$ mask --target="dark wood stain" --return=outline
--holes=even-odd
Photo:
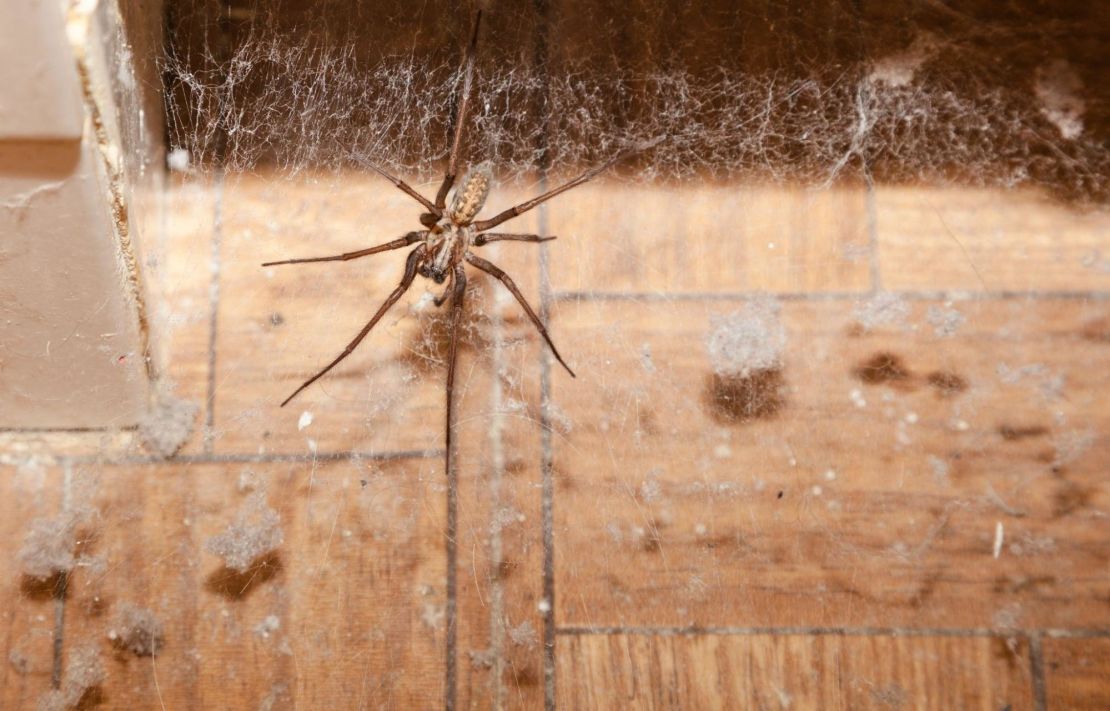
[[[1073,482],[1063,481],[1053,494],[1053,517],[1061,518],[1088,506],[1092,497],[1092,490]]]
[[[208,576],[205,586],[208,591],[218,594],[230,600],[239,600],[246,599],[251,593],[279,575],[284,568],[279,553],[273,552],[258,558],[246,571],[238,571],[225,566]]]
[[[880,351],[857,365],[853,372],[856,378],[867,384],[904,384],[909,382],[911,374],[902,357],[892,352]]]
[[[1110,315],[1087,322],[1082,328],[1080,332],[1081,337],[1086,340],[1097,343],[1110,343]]]
[[[716,373],[710,374],[706,387],[706,400],[709,411],[718,422],[729,424],[738,424],[757,419],[773,418],[785,405],[783,394],[784,384],[782,370],[777,368],[754,371],[746,375],[723,375]]]
[[[68,585],[66,572],[58,572],[48,577],[42,578],[24,574],[20,583],[20,589],[23,595],[33,600],[42,601],[54,599],[62,599],[66,597]]]
[[[936,392],[938,396],[945,397],[952,397],[961,393],[967,390],[968,386],[966,379],[956,373],[948,371],[935,371],[930,373],[926,377],[926,381]]]

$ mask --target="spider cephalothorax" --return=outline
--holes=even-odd
[[[605,163],[533,199],[510,208],[484,220],[477,219],[489,194],[493,177],[490,163],[477,164],[456,186],[458,160],[473,80],[474,59],[481,16],[478,12],[463,68],[463,83],[453,133],[453,141],[447,168],[433,203],[405,182],[374,165],[369,166],[419,203],[427,210],[418,217],[423,229],[378,246],[334,256],[285,260],[267,263],[262,266],[325,261],[345,261],[377,253],[417,245],[409,254],[401,281],[359,333],[333,361],[306,381],[283,402],[282,407],[353,352],[374,326],[408,289],[418,274],[439,284],[447,282],[446,290],[434,300],[437,306],[452,300],[452,325],[447,377],[447,408],[450,422],[451,396],[455,366],[457,333],[466,287],[466,263],[496,278],[511,292],[548,345],[558,362],[574,377],[573,372],[559,354],[543,324],[511,278],[498,267],[474,253],[472,249],[496,241],[546,242],[556,237],[528,234],[494,233],[489,230],[592,178],[612,165],[627,153],[618,154]],[[448,426],[447,437],[450,450],[450,430]]]
[[[492,171],[488,163],[483,163],[470,170],[452,194],[450,204],[444,216],[431,225],[425,237],[426,250],[424,258],[417,271],[424,277],[433,279],[437,284],[442,283],[452,274],[456,265],[467,256],[475,234],[471,224],[484,204],[489,193],[492,180]],[[438,306],[448,296],[446,291],[437,301]]]

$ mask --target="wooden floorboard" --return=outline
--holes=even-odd
[[[175,460],[158,462],[133,433],[2,433],[0,483],[0,634],[5,634],[0,707],[33,709],[52,688],[57,601],[23,586],[19,551],[31,521],[88,505],[91,515],[62,608],[60,674],[91,646],[106,672],[93,697],[104,708],[438,708],[454,697],[457,708],[861,708],[1091,709],[1106,705],[1110,535],[1108,349],[1110,286],[1098,255],[1106,246],[1107,218],[1020,193],[849,186],[818,191],[757,186],[648,187],[600,179],[505,227],[559,236],[546,246],[506,243],[482,250],[511,274],[533,305],[550,304],[551,335],[578,377],[565,374],[500,284],[474,274],[458,368],[459,456],[453,598],[448,591],[447,487],[442,458],[446,322],[427,301],[439,288],[421,280],[350,359],[283,409],[280,400],[341,350],[398,280],[403,252],[346,263],[260,268],[261,261],[336,253],[386,241],[414,227],[419,205],[373,176],[305,175],[292,179],[257,176],[171,186],[169,228],[151,285],[160,368],[175,395],[197,405],[194,425]],[[260,495],[279,518],[282,542],[239,574],[208,548]],[[772,319],[754,332],[782,339],[780,364],[745,378],[718,374],[710,342],[721,329],[751,329],[752,308]],[[128,605],[149,610],[164,635],[156,656],[141,656],[111,640]],[[534,181],[494,191],[490,212],[537,191]],[[446,626],[452,598],[458,622],[453,639]],[[545,474],[553,513],[545,531]]]
[[[56,586],[57,580],[45,581],[36,579],[41,566],[26,564],[25,544],[31,531],[59,518],[62,514],[62,468],[29,463],[22,466],[0,465],[0,652],[0,707],[13,709],[34,708],[42,696],[49,692],[55,672],[56,613],[59,603]],[[34,561],[48,561],[40,547],[30,551]]]
[[[1046,639],[1043,643],[1046,678],[1046,706],[1051,709],[1093,709],[1110,707],[1110,686],[1107,681],[1110,677],[1110,637],[1095,638]]]
[[[103,523],[94,548],[104,561],[104,570],[74,573],[67,602],[67,643],[100,642],[109,674],[100,695],[111,708],[140,708],[161,703],[167,708],[321,707],[345,698],[365,707],[419,705],[442,697],[443,516],[441,487],[428,480],[437,470],[422,459],[381,464],[346,461],[305,466],[299,463],[264,465],[159,465],[112,468],[94,503]],[[149,609],[162,628],[164,641],[154,657],[113,645],[108,634],[121,629],[119,611],[127,604]],[[211,541],[241,519],[246,527],[237,531],[239,544],[250,550],[250,536],[276,528],[280,535],[243,569],[213,553]],[[257,516],[258,499],[277,516],[271,523]]]
[[[577,635],[559,638],[558,655],[560,670],[558,693],[559,707],[581,709],[625,708],[632,709],[739,709],[744,708],[847,709],[915,708],[940,711],[946,709],[1032,709],[1029,661],[1024,643],[1008,644],[1004,639],[985,637],[865,637],[788,635],[721,636]]]
[[[1105,464],[1110,453],[1104,397],[1110,386],[1105,369],[1090,367],[1105,346],[1084,340],[1083,329],[1091,315],[1071,302],[975,302],[959,335],[938,337],[924,322],[933,303],[916,304],[900,325],[859,333],[849,303],[786,303],[780,310],[787,341],[782,369],[730,383],[718,383],[704,341],[715,320],[741,305],[717,302],[652,304],[597,302],[561,305],[555,321],[584,375],[572,384],[558,384],[553,400],[574,428],[556,441],[556,566],[559,624],[613,626],[1079,627],[1103,627],[1110,584]],[[877,359],[890,359],[883,374],[861,376],[859,369]]]

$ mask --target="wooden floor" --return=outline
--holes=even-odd
[[[517,231],[559,235],[550,245],[503,244],[484,248],[548,315],[555,341],[579,377],[572,379],[554,362],[504,290],[474,276],[459,372],[459,479],[448,488],[443,466],[444,331],[422,279],[351,358],[283,410],[277,404],[354,335],[400,276],[399,252],[349,263],[260,268],[264,260],[339,253],[386,241],[414,227],[418,206],[374,176],[305,176],[293,181],[255,176],[176,185],[169,194],[166,240],[147,248],[149,307],[162,370],[176,397],[198,404],[195,426],[176,457],[159,461],[129,432],[0,434],[0,647],[0,709],[36,709],[56,684],[69,702],[110,709],[455,708],[1090,709],[1110,707],[1110,221],[1031,193],[879,186],[818,191],[732,186],[662,188],[603,182],[583,187],[512,224]],[[753,302],[766,336],[783,339],[778,364],[744,375],[721,374],[710,345],[715,334],[750,328]],[[115,643],[128,604],[150,609],[161,627],[153,657]],[[27,573],[66,534],[74,538],[64,587]],[[241,570],[212,540],[222,536],[258,556]],[[539,186],[524,185],[494,193],[493,209]],[[250,517],[264,501],[281,523]],[[90,647],[104,673],[87,668]]]

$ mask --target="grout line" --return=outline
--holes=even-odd
[[[60,689],[63,676],[64,647],[65,643],[64,631],[65,627],[66,590],[68,586],[68,572],[61,574],[55,591],[54,606],[54,620],[53,661],[51,681],[52,689]]]
[[[445,583],[446,590],[445,617],[445,665],[444,678],[445,710],[452,711],[456,708],[457,692],[457,583],[458,486],[456,458],[451,457],[451,465],[445,473],[447,479],[446,494],[445,555],[446,560]],[[448,415],[447,428],[453,427],[452,417]]]
[[[556,711],[556,693],[555,637],[556,633],[554,567],[553,501],[554,497],[553,477],[552,402],[552,364],[547,349],[541,346],[539,353],[540,377],[541,494],[542,568],[542,595],[538,606],[543,618],[542,645],[544,711]],[[550,87],[547,75],[550,60],[551,6],[548,0],[533,0],[537,18],[534,64],[544,78],[542,96],[545,100],[550,98]],[[550,277],[548,244],[538,244],[539,318],[541,323],[548,324],[552,305],[555,301]],[[549,190],[550,146],[551,120],[546,120],[538,140],[540,189],[541,194]],[[537,206],[537,234],[548,234],[550,228],[548,204]]]
[[[498,513],[502,506],[502,491],[505,463],[505,444],[503,435],[505,426],[504,397],[501,375],[504,365],[504,324],[501,307],[495,301],[504,298],[506,292],[490,288],[484,296],[486,303],[495,303],[489,314],[493,335],[492,352],[492,373],[490,400],[491,414],[488,431],[491,463],[488,487],[490,502],[488,528],[490,532],[489,551],[489,575],[490,587],[489,618],[490,648],[494,689],[493,708],[499,710],[505,707],[506,686],[503,678],[506,665],[505,648],[506,625],[504,607],[504,584],[500,569],[504,556],[502,526],[497,523]],[[495,244],[494,258],[500,255],[500,251]]]
[[[268,454],[233,454],[193,455],[180,456],[169,460],[154,458],[145,460],[154,463],[180,461],[188,463],[258,463],[281,462],[358,460],[381,461],[391,461],[407,459],[438,458],[443,456],[444,449],[425,449],[423,450],[400,450],[380,452],[339,451],[335,452],[316,452],[301,454],[280,453]]]
[[[846,636],[873,637],[880,636],[903,637],[996,637],[1003,638],[1014,636],[1012,631],[984,628],[946,628],[818,627],[676,627],[568,626],[556,629],[559,636],[622,635],[671,637],[686,636],[747,636],[760,635],[783,636],[803,635],[818,636]],[[1040,650],[1040,635],[1043,633],[1051,637],[1074,635],[1078,637],[1110,637],[1110,629],[1100,630],[1065,631],[1061,630],[1044,631],[1038,630],[1023,632],[1037,641],[1036,648]]]
[[[551,364],[546,348],[540,347],[540,369],[541,402],[540,413],[542,493],[541,498],[541,518],[543,558],[541,612],[543,616],[543,660],[545,707],[546,711],[555,711],[555,642],[556,628],[555,609],[553,507],[554,492],[553,481],[553,462]],[[540,320],[547,325],[549,321],[550,308],[553,302],[549,271],[548,249],[546,244],[540,244],[539,256]],[[548,229],[548,214],[545,206],[541,205],[538,209],[539,234],[545,234]],[[545,176],[541,184],[542,191],[547,189]]]
[[[203,436],[203,446],[205,454],[212,454],[214,447],[214,407],[216,384],[218,312],[220,297],[221,246],[222,240],[224,196],[224,175],[222,169],[216,174],[214,190],[214,212],[212,244],[209,266],[210,271],[209,300],[210,315],[205,424]]]
[[[871,284],[871,294],[882,292],[882,277],[879,258],[879,245],[877,221],[877,208],[874,184],[870,171],[865,162],[864,171],[866,184],[865,199],[866,225],[869,249],[869,269]]]
[[[52,687],[60,690],[64,668],[65,630],[65,619],[67,590],[72,569],[60,573],[57,585],[54,591],[54,627],[52,678]],[[72,508],[72,467],[67,463],[62,469],[62,482],[61,491],[62,497],[60,509],[63,515]]]
[[[1037,630],[1040,634],[1051,639],[1093,639],[1110,637],[1110,628],[1104,629],[1057,629],[1050,628]]]
[[[782,301],[807,301],[820,302],[857,300],[871,296],[872,292],[859,291],[851,292],[773,292],[752,290],[731,292],[613,292],[577,291],[558,291],[551,294],[552,300],[560,302],[604,301],[638,301],[661,302],[684,301],[722,301],[741,300],[770,295]],[[1038,292],[1007,290],[972,292],[962,290],[940,291],[905,291],[891,290],[884,293],[893,294],[910,301],[956,300],[962,302],[981,302],[987,300],[1009,300],[1032,299],[1045,301],[1052,300],[1089,300],[1100,301],[1110,299],[1110,291],[1059,290]]]
[[[12,433],[16,434],[27,435],[74,434],[135,432],[139,429],[137,425],[121,427],[0,427],[0,434]]]
[[[280,453],[268,454],[209,454],[181,455],[166,459],[153,456],[137,457],[107,458],[103,455],[59,456],[56,460],[67,464],[96,464],[110,466],[123,466],[191,464],[254,463],[258,464],[290,462],[337,461],[355,460],[378,461],[395,461],[409,459],[420,459],[443,458],[444,449],[431,449],[429,450],[401,450],[381,452],[363,452],[355,451],[321,452],[301,454]]]
[[[1038,632],[1029,634],[1029,651],[1034,703],[1034,710],[1039,711],[1046,711],[1047,705],[1044,660],[1041,636]]]

